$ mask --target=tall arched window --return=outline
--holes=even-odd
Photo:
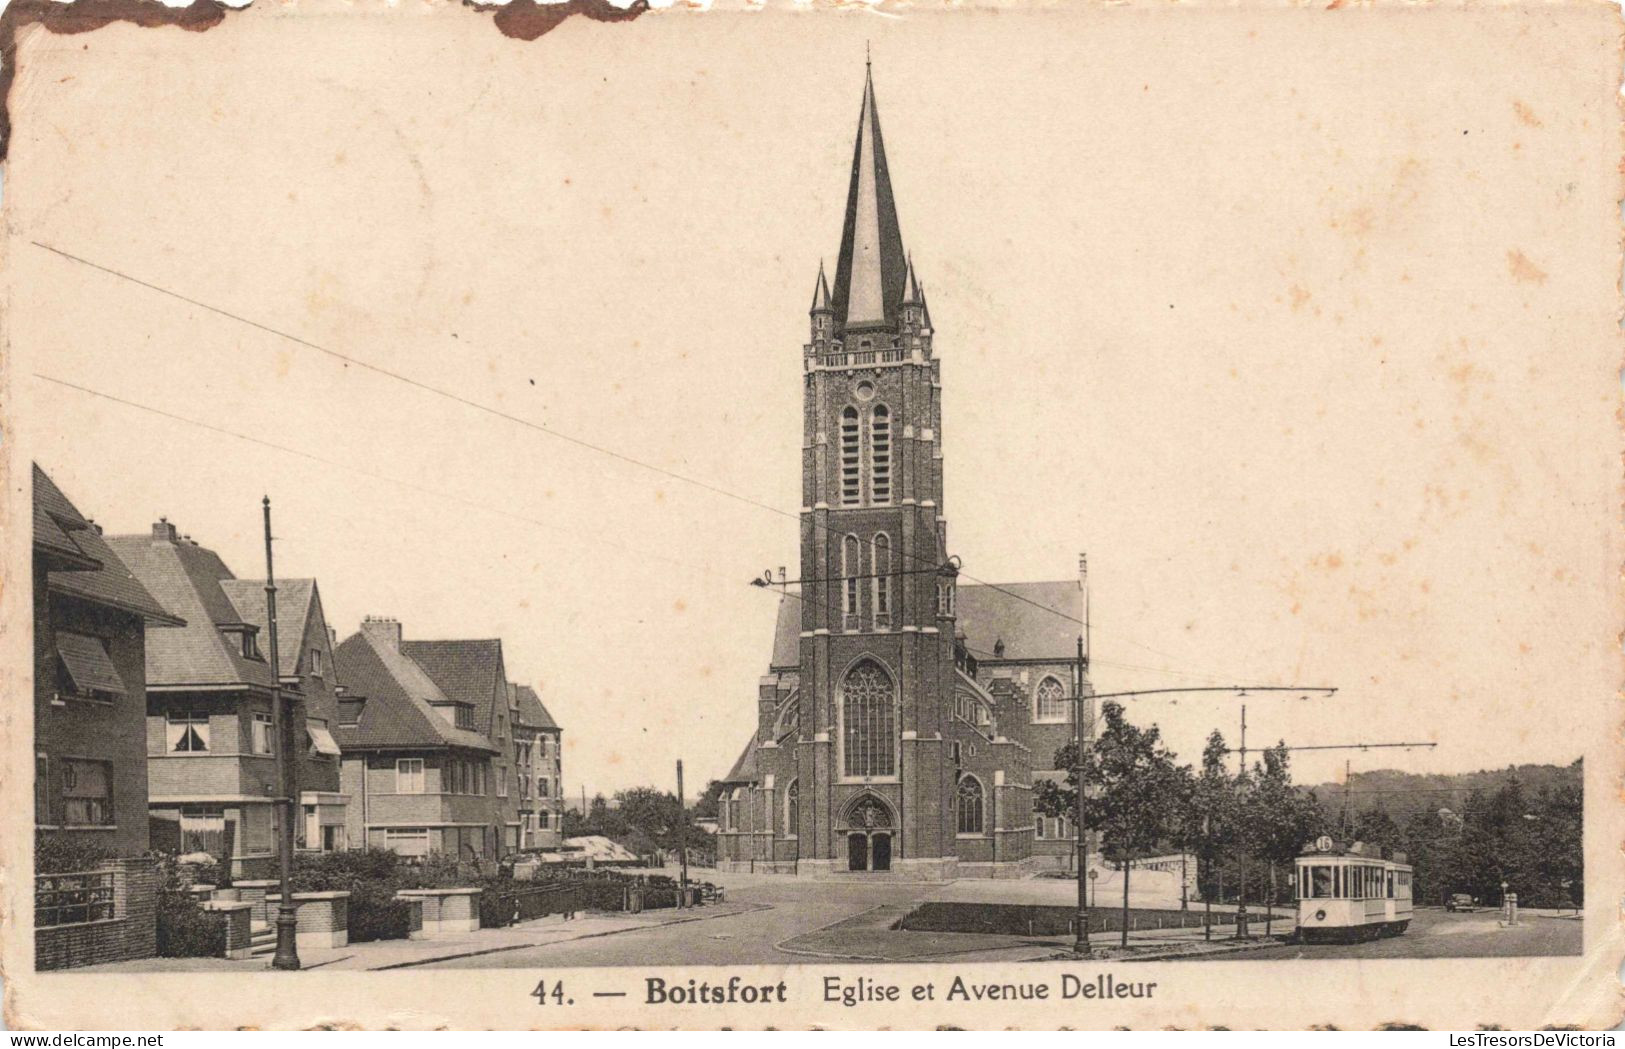
[[[896,772],[895,735],[896,723],[893,686],[889,675],[876,663],[865,659],[847,674],[842,686],[843,774],[853,777],[893,776]]]
[[[785,835],[791,837],[798,836],[799,816],[799,780],[791,780],[785,791],[785,816],[786,822]]]
[[[885,533],[877,533],[873,540],[873,552],[872,571],[874,576],[873,601],[874,626],[876,630],[887,630],[891,628],[892,614],[890,596],[891,553],[889,536]]]
[[[859,578],[862,574],[860,542],[855,535],[848,535],[843,539],[841,565],[843,630],[856,630],[861,629],[859,595]]]
[[[871,422],[871,501],[875,504],[889,504],[891,497],[891,435],[889,409],[884,405],[877,405],[872,409]]]
[[[974,776],[967,774],[960,778],[957,793],[957,829],[960,834],[984,834],[984,792],[981,782]]]
[[[859,414],[855,407],[848,406],[842,411],[840,430],[841,464],[841,500],[843,505],[858,505],[861,500],[861,475]]]
[[[1054,676],[1047,676],[1038,685],[1035,694],[1035,719],[1039,721],[1056,721],[1067,720],[1069,716],[1068,702],[1065,688]]]

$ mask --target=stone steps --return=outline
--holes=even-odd
[[[276,946],[276,931],[274,926],[267,922],[253,922],[251,926],[250,947],[250,956],[260,956],[274,953]]]

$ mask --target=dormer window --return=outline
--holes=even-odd
[[[456,728],[469,730],[473,730],[473,712],[471,707],[463,704],[457,704],[454,711],[454,724]]]
[[[262,660],[257,642],[257,627],[250,624],[230,624],[219,627],[234,644],[244,659]]]

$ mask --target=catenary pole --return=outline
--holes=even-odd
[[[688,885],[688,862],[686,841],[687,817],[683,773],[683,763],[680,758],[676,763],[677,799],[679,803],[678,818],[678,843],[680,858],[680,887],[678,905],[682,907],[687,905]]]

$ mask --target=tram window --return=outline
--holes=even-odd
[[[1310,895],[1314,898],[1331,898],[1334,894],[1334,887],[1333,868],[1325,865],[1319,865],[1309,868],[1311,881],[1311,891]]]
[[[1396,894],[1395,876],[1395,872],[1390,871],[1387,876],[1386,895],[1389,898],[1395,898]]]

